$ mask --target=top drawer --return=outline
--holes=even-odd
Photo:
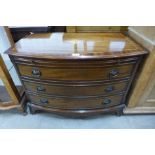
[[[76,81],[83,80],[108,80],[121,78],[128,77],[131,75],[134,65],[134,64],[119,65],[103,67],[88,67],[82,68],[78,67],[72,68],[67,68],[57,67],[57,68],[46,66],[37,66],[21,64],[17,64],[17,66],[22,77],[28,77],[36,79],[36,78],[44,80],[78,80]]]

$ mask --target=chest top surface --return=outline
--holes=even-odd
[[[22,57],[40,58],[59,59],[81,59],[102,58],[107,58],[124,57],[140,55],[147,54],[147,51],[144,49],[138,44],[133,41],[133,40],[121,33],[45,33],[41,34],[33,34],[26,37],[17,42],[14,47],[10,48],[7,52],[10,56],[11,55]]]

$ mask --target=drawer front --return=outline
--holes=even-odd
[[[89,84],[78,85],[60,84],[55,85],[53,84],[49,84],[39,83],[23,81],[24,83],[24,85],[27,91],[31,92],[40,93],[50,94],[54,95],[75,96],[91,96],[105,94],[115,93],[118,92],[125,91],[128,83],[127,81],[120,82],[114,83],[108,83],[95,85]]]
[[[19,73],[20,71],[21,76],[26,77],[36,78],[48,80],[48,79],[53,80],[93,80],[107,80],[121,78],[130,76],[134,65],[133,64],[129,64],[127,65],[117,66],[113,66],[104,68],[100,67],[101,68],[57,68],[43,67],[39,67],[22,65],[18,65]]]
[[[120,95],[109,96],[107,97],[103,97],[93,98],[95,97],[87,98],[58,98],[43,96],[28,95],[29,98],[31,103],[40,105],[46,107],[56,108],[63,109],[89,109],[100,108],[104,108],[112,106],[121,104],[122,95],[118,94]]]

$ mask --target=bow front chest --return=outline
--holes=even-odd
[[[28,105],[32,114],[37,110],[41,110],[48,111],[59,114],[75,116],[91,115],[108,112],[121,114],[126,104],[126,99],[140,63],[144,55],[148,52],[128,37],[121,33],[47,33],[45,34],[33,34],[17,42],[14,47],[10,48],[7,53],[8,53],[17,71],[25,89],[27,97],[29,101]]]

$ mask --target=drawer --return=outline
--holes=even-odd
[[[122,97],[123,96],[119,94],[117,95],[105,97],[101,97],[93,98],[95,97],[83,98],[73,98],[51,97],[44,96],[28,95],[29,98],[31,103],[40,105],[44,107],[58,108],[61,109],[89,109],[100,108],[104,108],[112,106],[121,104]]]
[[[47,80],[87,80],[105,80],[116,79],[130,76],[132,72],[133,68],[133,66],[135,65],[131,64],[116,66],[112,66],[104,68],[105,67],[95,68],[59,68],[41,67],[31,66],[18,64],[17,66],[22,77],[28,77],[36,79],[37,78]]]
[[[94,66],[97,67],[101,67],[105,66],[114,65],[123,64],[123,65],[131,63],[136,63],[139,58],[136,56],[133,57],[123,58],[108,59],[100,60],[85,60],[81,61],[80,59],[78,60],[67,60],[63,59],[59,60],[47,59],[46,60],[42,59],[26,58],[18,57],[14,57],[15,62],[18,64],[22,64],[36,66],[36,65],[41,66],[59,67],[66,67],[70,68],[81,67],[79,68],[86,67],[90,67]]]
[[[118,92],[125,91],[127,87],[128,81],[115,82],[109,83],[91,84],[93,83],[85,84],[65,84],[67,83],[63,84],[39,83],[33,81],[29,82],[27,81],[23,81],[25,87],[28,92],[42,93],[55,95],[74,96],[91,96],[105,94],[109,94]]]

